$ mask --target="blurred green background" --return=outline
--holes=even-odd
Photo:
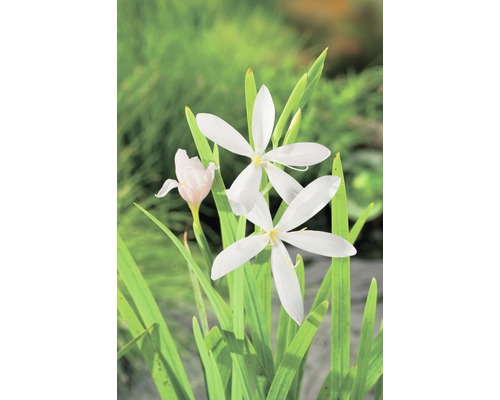
[[[175,190],[162,200],[154,197],[166,178],[175,178],[174,155],[178,148],[185,148],[190,156],[197,155],[184,114],[184,106],[188,105],[194,113],[205,112],[216,114],[247,136],[244,91],[244,77],[249,66],[253,68],[258,89],[264,83],[271,90],[278,117],[295,84],[325,47],[329,48],[323,76],[303,112],[298,141],[315,141],[341,153],[348,192],[350,217],[353,222],[371,201],[375,202],[374,211],[357,244],[359,258],[382,258],[382,5],[380,0],[256,0],[233,1],[225,0],[118,0],[118,117],[118,230],[145,275],[162,307],[168,314],[168,324],[174,331],[183,325],[185,312],[192,316],[194,309],[188,274],[182,258],[153,224],[132,205],[135,201],[150,210],[180,236],[186,230],[191,239],[191,216],[187,206]],[[134,382],[142,381],[147,375],[137,354],[132,353],[119,363],[119,393],[123,398]],[[211,194],[201,206],[201,216],[207,236],[216,249],[220,244],[217,221]],[[221,163],[224,167],[223,177],[228,187],[246,165],[244,159],[221,149]],[[331,158],[305,172],[287,171],[304,185],[321,174],[331,173]],[[176,335],[182,354],[189,355],[191,337]],[[131,339],[119,320],[119,347]],[[320,229],[329,230],[329,218],[315,220]]]

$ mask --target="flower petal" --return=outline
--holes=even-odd
[[[179,183],[175,180],[171,179],[167,179],[157,194],[154,195],[158,198],[164,197],[168,192],[174,188],[175,188],[179,187]]]
[[[237,268],[256,255],[260,252],[267,246],[269,239],[267,235],[255,235],[240,240],[234,243],[218,254],[213,263],[211,274],[212,280],[216,280]]]
[[[276,226],[277,229],[283,231],[289,231],[303,223],[320,211],[334,196],[340,184],[340,178],[333,176],[323,176],[313,181],[300,192],[290,204],[283,214],[282,218]]]
[[[270,213],[269,208],[264,197],[262,193],[258,192],[255,205],[250,212],[245,214],[244,216],[255,225],[260,227],[269,232],[273,227],[272,218]]]
[[[186,182],[184,171],[187,169],[190,163],[190,160],[187,154],[186,150],[180,149],[178,149],[175,155],[175,168],[177,179],[181,182]]]
[[[289,205],[297,195],[303,189],[302,185],[286,172],[277,167],[274,164],[270,163],[264,166],[265,171],[266,170],[269,180],[276,191],[284,201]]]
[[[274,149],[265,154],[265,158],[284,165],[299,166],[306,166],[318,164],[330,156],[331,152],[328,148],[320,144],[314,143],[294,143]]]
[[[356,249],[348,241],[341,237],[327,232],[304,230],[306,231],[290,232],[280,232],[278,238],[294,246],[309,252],[329,257],[346,257],[356,255]]]
[[[257,195],[258,194],[262,173],[262,169],[254,163],[252,163],[244,169],[235,180],[229,189],[225,190],[229,199],[233,212],[237,215],[245,214],[251,211],[255,204]]]
[[[242,135],[226,122],[217,116],[210,114],[201,113],[196,116],[198,126],[203,134],[208,138],[222,147],[236,154],[246,156],[251,158],[254,152],[249,144]]]
[[[289,315],[293,319],[301,326],[304,318],[304,306],[299,281],[294,266],[286,249],[283,243],[279,240],[272,246],[271,255],[271,267],[276,288],[282,305],[285,310]]]
[[[252,117],[252,132],[255,150],[256,153],[262,153],[267,146],[271,137],[274,125],[275,115],[275,107],[270,93],[268,89],[265,85],[262,85],[255,99]]]

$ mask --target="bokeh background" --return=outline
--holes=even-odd
[[[258,87],[265,83],[272,94],[278,117],[294,85],[324,48],[329,48],[322,78],[303,112],[298,141],[316,141],[341,154],[347,184],[350,218],[352,224],[371,201],[375,203],[374,210],[356,245],[359,258],[374,259],[382,258],[382,11],[382,0],[188,0],[118,0],[118,80],[117,85],[118,117],[118,230],[144,274],[165,314],[184,361],[199,369],[196,350],[192,345],[190,321],[195,312],[187,269],[182,258],[161,233],[132,203],[137,202],[151,211],[180,236],[186,230],[191,239],[191,216],[187,206],[174,189],[164,200],[153,197],[166,178],[175,178],[173,157],[178,148],[185,148],[191,157],[197,154],[184,114],[184,106],[188,105],[194,113],[207,112],[220,116],[243,134],[247,134],[244,92],[244,78],[248,67],[252,67]],[[155,389],[138,353],[133,349],[118,365],[118,394],[121,399],[154,398]],[[205,231],[214,248],[221,247],[215,208],[210,194],[200,208]],[[221,149],[221,165],[225,165],[223,177],[228,187],[245,166],[243,159]],[[330,173],[332,158],[304,172],[287,171],[304,185],[321,174]],[[329,218],[326,208],[310,228],[329,230]],[[118,347],[131,340],[123,323],[118,319]]]

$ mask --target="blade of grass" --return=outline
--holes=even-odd
[[[308,80],[308,84],[301,99],[299,104],[299,108],[303,109],[305,105],[308,101],[317,85],[321,76],[323,70],[328,48],[326,48],[320,55],[313,64],[310,68],[307,74]]]
[[[176,398],[177,394],[175,389],[171,382],[171,379],[168,372],[166,364],[148,334],[143,341],[137,341],[137,345],[151,373],[153,380],[162,399],[167,399]],[[144,331],[144,327],[139,318],[119,288],[118,287],[117,292],[118,297],[117,302],[119,313],[126,322],[129,330],[134,337]]]
[[[231,362],[232,364],[230,353],[227,344],[224,340],[220,331],[218,327],[214,326],[205,337],[205,344],[208,350],[214,354],[215,360],[219,369],[222,383],[224,388],[227,386],[231,372]]]
[[[299,108],[293,118],[291,122],[288,130],[285,135],[285,137],[282,144],[284,146],[288,144],[292,144],[295,143],[298,133],[300,127],[301,119],[301,109]]]
[[[288,348],[278,368],[267,397],[268,400],[280,400],[285,399],[292,383],[294,377],[304,356],[312,341],[328,308],[328,301],[325,301],[317,308],[310,313],[298,331]]]
[[[195,340],[205,373],[205,380],[209,399],[225,399],[225,392],[218,366],[212,352],[207,349],[199,324],[195,316],[193,319],[193,331]]]
[[[245,93],[246,109],[247,119],[249,138],[249,142],[252,148],[254,148],[253,136],[252,131],[252,125],[253,109],[255,100],[257,93],[256,85],[254,76],[252,68],[248,68],[245,78]]]
[[[331,393],[331,377],[332,371],[330,370],[322,385],[316,400],[326,400],[331,398],[338,399],[349,399],[352,387],[357,372],[358,366],[356,362],[351,368],[340,388],[337,388],[332,398]],[[383,337],[382,329],[379,334],[375,338],[371,346],[370,364],[365,389],[365,395],[373,387],[382,374],[382,359]]]
[[[298,371],[294,378],[289,393],[289,398],[292,393],[291,399],[299,399],[301,386],[305,363],[309,349],[308,349],[300,364]],[[299,281],[300,286],[303,300],[304,302],[305,288],[305,278],[304,263],[301,255],[297,253],[296,262],[296,270]],[[299,328],[297,324],[290,324],[289,326],[288,337],[292,339],[294,338]]]
[[[222,329],[227,330],[232,330],[232,317],[230,308],[217,291],[213,288],[208,279],[192,257],[187,251],[179,240],[166,226],[150,213],[142,207],[136,203],[133,204],[140,210],[160,228],[169,238],[174,244],[183,256],[187,262],[189,267],[193,270],[201,286],[210,302],[215,312]]]
[[[349,371],[350,363],[349,357],[350,355],[350,260],[348,256],[343,258],[333,258],[331,266],[332,281],[331,286],[331,297],[332,301],[331,314],[331,360],[332,380],[331,384],[332,388],[338,388]],[[334,157],[333,164],[332,175],[337,176],[341,179],[340,187],[332,200],[332,233],[341,236],[348,241],[349,233],[346,191],[341,161],[339,152]]]
[[[357,361],[358,369],[354,383],[350,399],[355,400],[363,400],[365,396],[365,389],[371,353],[371,348],[375,322],[377,299],[377,283],[374,277],[371,282],[370,288],[367,296],[366,303],[363,315],[360,337],[358,347]]]
[[[292,92],[280,116],[272,134],[272,138],[273,148],[278,147],[279,141],[283,135],[285,127],[288,122],[289,118],[297,111],[300,102],[304,94],[308,81],[308,74],[304,74],[299,80]]]
[[[233,330],[235,338],[238,342],[243,341],[245,335],[244,328],[245,324],[244,303],[244,266],[243,266],[231,272],[229,278],[231,278],[229,281],[233,289],[231,293],[231,301],[233,316]],[[244,363],[244,357],[240,354],[235,354],[231,356],[238,358],[238,363],[233,363],[232,370],[231,399],[239,400],[243,398],[244,394],[244,385],[243,378],[240,372],[239,363]],[[240,216],[238,223],[236,238],[236,240],[245,236],[246,218]]]
[[[185,398],[194,399],[194,395],[190,386],[188,379],[176,348],[176,346],[165,321],[157,304],[151,292],[140,271],[125,245],[120,236],[118,236],[118,271],[120,276],[127,288],[145,325],[157,324],[158,329],[155,329],[153,337],[157,340],[156,344],[161,355],[166,361],[172,383],[178,395]]]
[[[188,267],[190,277],[193,289],[193,293],[195,302],[200,319],[202,328],[205,335],[209,332],[208,323],[204,302],[199,283],[197,279],[196,275],[193,271],[193,269]],[[191,254],[187,240],[187,232],[184,232],[183,241],[184,246],[190,255]]]
[[[135,337],[124,345],[117,353],[117,360],[120,360],[130,349],[131,348],[149,332],[156,326],[156,324],[152,324]]]
[[[242,379],[243,385],[243,391],[245,398],[252,399],[250,391],[252,386],[248,380],[252,371],[247,370],[243,357],[239,356],[243,354],[243,341],[237,341],[232,332],[233,326],[231,311],[229,307],[225,302],[220,295],[211,285],[208,279],[192,257],[186,250],[177,237],[162,223],[150,213],[139,205],[134,203],[137,207],[161,229],[170,239],[178,249],[195,273],[201,286],[210,302],[220,324],[223,334],[231,353],[231,358],[236,366],[236,371]],[[252,380],[257,381],[256,377],[252,375]]]
[[[354,225],[351,229],[349,235],[349,243],[354,244],[360,232],[364,225],[372,210],[374,206],[374,202],[371,202],[368,206],[363,212],[358,219]]]
[[[382,400],[383,398],[383,375],[381,375],[375,386],[374,396],[374,400]]]

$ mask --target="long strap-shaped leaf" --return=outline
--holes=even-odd
[[[331,268],[332,279],[331,292],[331,299],[332,303],[331,312],[331,360],[332,380],[331,384],[333,388],[338,388],[349,371],[350,363],[349,357],[350,355],[350,260],[348,256],[343,258],[333,258]],[[349,232],[347,206],[346,191],[343,172],[339,152],[334,156],[332,175],[339,177],[341,181],[340,186],[332,200],[332,233],[340,236],[347,240],[349,239]]]
[[[156,325],[157,324],[152,324],[124,345],[117,353],[117,360],[119,360],[126,355],[129,351],[135,344],[146,336]]]
[[[221,325],[221,329],[232,330],[232,322],[231,311],[227,304],[217,291],[213,288],[208,279],[191,255],[177,237],[165,225],[149,212],[139,205],[135,203],[136,207],[138,208],[160,228],[171,240],[183,256],[186,261],[197,277],[200,284],[211,304]]]
[[[268,400],[278,400],[285,399],[302,360],[307,350],[311,344],[315,334],[328,308],[328,302],[327,300],[310,313],[298,331],[288,348],[278,368],[267,397]]]
[[[179,240],[163,223],[146,210],[137,204],[134,204],[166,234],[178,249],[188,263],[188,265],[196,275],[200,284],[212,306],[219,322],[225,339],[231,352],[231,357],[237,365],[237,372],[244,383],[244,389],[245,398],[252,399],[250,391],[252,387],[249,380],[249,373],[244,362],[243,358],[239,356],[243,351],[244,344],[242,340],[237,341],[232,333],[233,325],[233,321],[230,309],[218,292],[213,288],[208,279],[192,257]]]
[[[382,375],[383,351],[383,331],[381,330],[379,334],[374,339],[371,346],[371,353],[367,379],[366,378],[365,394],[371,389]],[[343,382],[341,388],[336,390],[336,394],[332,397],[335,399],[349,399],[354,380],[357,373],[358,365],[355,363],[350,370]],[[316,400],[324,400],[331,399],[331,377],[332,373],[331,368],[328,374],[324,381]]]
[[[363,400],[365,396],[365,389],[371,354],[371,348],[375,321],[377,301],[377,282],[373,277],[369,290],[363,315],[360,337],[358,347],[357,361],[358,369],[354,383],[352,393],[350,397],[351,400]]]
[[[166,323],[156,302],[151,292],[140,271],[125,245],[120,236],[118,236],[118,271],[120,276],[127,288],[145,325],[157,324],[158,329],[154,331],[154,337],[158,340],[157,345],[161,356],[165,359],[173,385],[180,398],[185,398],[194,399],[194,395],[191,388],[186,374],[177,351],[175,344]]]
[[[145,335],[144,340],[137,341],[137,345],[151,373],[153,380],[162,399],[170,399],[178,396],[174,387],[171,383],[171,379],[167,370],[166,363],[159,353],[153,342],[149,336]],[[139,318],[119,288],[117,291],[118,296],[117,303],[119,313],[126,322],[129,330],[133,336],[138,335],[142,332],[144,328]]]
[[[331,265],[328,271],[327,271],[318,291],[315,297],[312,308],[314,308],[327,298],[328,300],[331,290],[331,280],[332,282]],[[359,218],[351,230],[349,234],[349,243],[354,244],[369,215],[369,213],[373,207],[373,203],[371,203],[365,210]],[[356,230],[353,229],[356,227]]]
[[[215,358],[212,352],[207,349],[199,324],[195,316],[193,318],[193,331],[195,340],[205,373],[205,378],[209,399],[218,399],[225,400],[225,392],[218,366]]]

